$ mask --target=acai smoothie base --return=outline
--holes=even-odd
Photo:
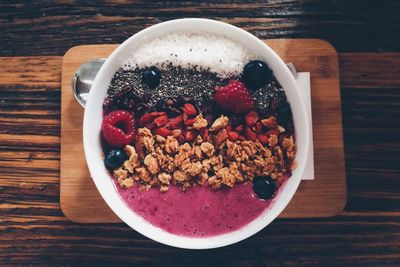
[[[133,211],[152,224],[170,233],[192,237],[206,237],[219,235],[240,229],[261,215],[271,204],[275,196],[296,167],[295,157],[296,153],[295,132],[291,110],[284,91],[266,63],[260,60],[244,47],[225,37],[196,32],[181,32],[164,36],[137,48],[114,75],[107,92],[103,107],[102,139],[104,154],[104,162],[124,203]]]

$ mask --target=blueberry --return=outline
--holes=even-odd
[[[272,71],[267,65],[267,64],[259,60],[253,60],[255,61],[251,61],[244,66],[242,77],[243,81],[247,88],[252,89],[256,89],[261,87],[267,84],[267,83],[272,77]]]
[[[258,176],[253,179],[253,185],[252,183],[253,190],[257,197],[265,200],[274,197],[276,190],[276,185],[272,178],[268,176]]]
[[[104,160],[105,166],[109,169],[115,169],[121,166],[127,158],[126,154],[125,154],[124,150],[120,149],[113,149],[115,150],[110,150],[106,155]]]
[[[155,67],[153,66],[149,68],[146,68],[143,72],[142,81],[146,84],[151,88],[153,89],[157,87],[160,83],[161,75],[160,71]]]

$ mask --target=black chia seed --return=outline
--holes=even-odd
[[[179,67],[174,67],[167,63],[160,63],[161,69],[160,68],[161,78],[160,83],[154,90],[147,86],[142,80],[143,69],[137,69],[129,70],[121,69],[115,73],[109,86],[106,99],[104,104],[106,112],[117,109],[126,109],[134,111],[143,110],[154,110],[156,104],[171,99],[175,99],[179,97],[189,98],[200,107],[212,103],[212,97],[215,91],[215,87],[225,85],[229,79],[222,79],[207,69],[200,70],[195,65],[190,69],[186,69]],[[263,114],[275,114],[280,107],[286,105],[287,101],[284,91],[277,80],[274,77],[271,82],[263,87],[251,92],[256,104],[256,109]],[[231,77],[234,79],[239,79],[239,77]]]
[[[113,99],[127,95],[131,96],[138,99],[143,99],[150,108],[160,101],[178,97],[178,96],[191,98],[200,105],[205,101],[211,100],[214,92],[214,88],[222,82],[223,80],[214,73],[211,73],[207,71],[200,71],[193,69],[185,69],[178,67],[169,66],[164,69],[160,70],[161,76],[160,85],[153,89],[149,88],[142,80],[143,69],[126,70],[122,69],[115,73],[108,90],[107,97]]]

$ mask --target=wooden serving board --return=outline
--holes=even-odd
[[[315,170],[315,180],[301,182],[300,186],[294,197],[279,218],[292,218],[325,217],[333,216],[341,212],[346,204],[347,195],[342,130],[342,124],[341,101],[339,83],[338,56],[334,47],[325,41],[317,39],[279,39],[266,41],[280,56],[285,62],[293,62],[298,70],[311,73],[311,88]],[[84,223],[107,223],[120,222],[119,218],[111,211],[99,194],[89,174],[83,152],[82,135],[83,108],[79,105],[72,94],[71,81],[74,72],[82,63],[97,58],[106,58],[118,45],[84,45],[71,48],[64,56],[62,66],[61,134],[60,197],[61,208],[67,218],[75,222]]]

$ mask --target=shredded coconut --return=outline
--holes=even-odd
[[[193,68],[210,71],[216,73],[219,77],[224,78],[240,75],[243,68],[246,63],[256,58],[250,51],[241,45],[225,37],[198,32],[179,32],[166,35],[149,42],[135,50],[129,59],[124,62],[122,68],[126,70],[130,69],[141,68],[152,66],[163,68],[170,64],[188,69]]]

